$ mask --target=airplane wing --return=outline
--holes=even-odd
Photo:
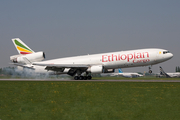
[[[44,69],[49,70],[55,71],[64,72],[65,69],[68,68],[69,68],[68,73],[66,74],[73,76],[77,73],[77,71],[81,72],[82,73],[86,71],[91,65],[83,64],[51,64],[37,63],[33,63],[33,65],[44,66],[46,66],[46,68]]]
[[[47,64],[37,63],[33,63],[33,65],[45,66],[52,67],[58,67],[71,68],[87,68],[91,65],[81,64]]]

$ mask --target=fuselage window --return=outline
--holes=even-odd
[[[163,54],[169,53],[169,51],[163,51]]]

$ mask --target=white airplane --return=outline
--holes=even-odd
[[[180,72],[171,73],[167,73],[163,70],[161,66],[160,67],[160,75],[164,76],[168,78],[175,77],[180,77]]]
[[[111,76],[121,76],[131,78],[135,77],[139,77],[143,76],[143,75],[136,73],[126,73],[128,72],[125,73],[121,70],[123,69],[118,69],[119,73],[111,73]]]
[[[168,51],[169,50],[153,48],[147,49],[142,49],[123,51],[105,53],[88,55],[79,56],[62,58],[44,61],[41,61],[45,58],[45,54],[42,52],[35,52],[33,51],[18,38],[14,38],[16,39],[12,39],[13,42],[20,54],[21,55],[11,56],[10,58],[12,62],[16,65],[23,64],[29,68],[33,68],[36,66],[42,66],[43,70],[51,71],[56,73],[59,74],[67,74],[74,77],[75,80],[81,79],[92,79],[91,74],[98,73],[113,73],[115,69],[121,68],[134,67],[144,66],[148,66],[160,63],[168,60],[172,58],[173,54]],[[87,73],[83,76],[81,76],[85,73]],[[152,72],[151,69],[150,72]]]

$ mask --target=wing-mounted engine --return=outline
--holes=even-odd
[[[112,69],[105,69],[104,66],[100,65],[94,65],[90,67],[87,69],[87,72],[96,73],[112,73],[116,70]]]
[[[35,53],[23,55],[15,55],[10,57],[10,59],[13,63],[17,63],[26,64],[33,62],[37,62],[41,61],[45,59],[45,53],[43,52],[37,52]]]
[[[116,70],[112,69],[105,69],[104,66],[100,65],[96,65],[89,67],[87,71],[93,73],[112,73]]]
[[[94,73],[102,73],[103,71],[103,66],[101,65],[95,65],[90,67],[86,70],[89,72]]]

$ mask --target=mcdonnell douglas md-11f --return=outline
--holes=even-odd
[[[54,72],[57,74],[67,74],[74,77],[75,80],[81,79],[92,79],[91,74],[98,73],[113,73],[116,69],[120,68],[135,67],[144,66],[148,66],[160,63],[168,60],[172,58],[173,54],[168,51],[169,50],[153,48],[145,49],[141,49],[124,51],[112,52],[97,54],[79,56],[62,58],[54,59],[50,60],[42,61],[45,57],[45,56],[44,52],[34,52],[18,38],[16,38],[12,40],[19,53],[19,55],[13,56],[10,57],[11,61],[16,65],[24,66],[28,66],[28,68],[34,68],[38,66],[40,67],[41,66],[44,72],[45,70]],[[150,72],[152,72],[151,69]],[[22,65],[19,64],[24,64]]]

